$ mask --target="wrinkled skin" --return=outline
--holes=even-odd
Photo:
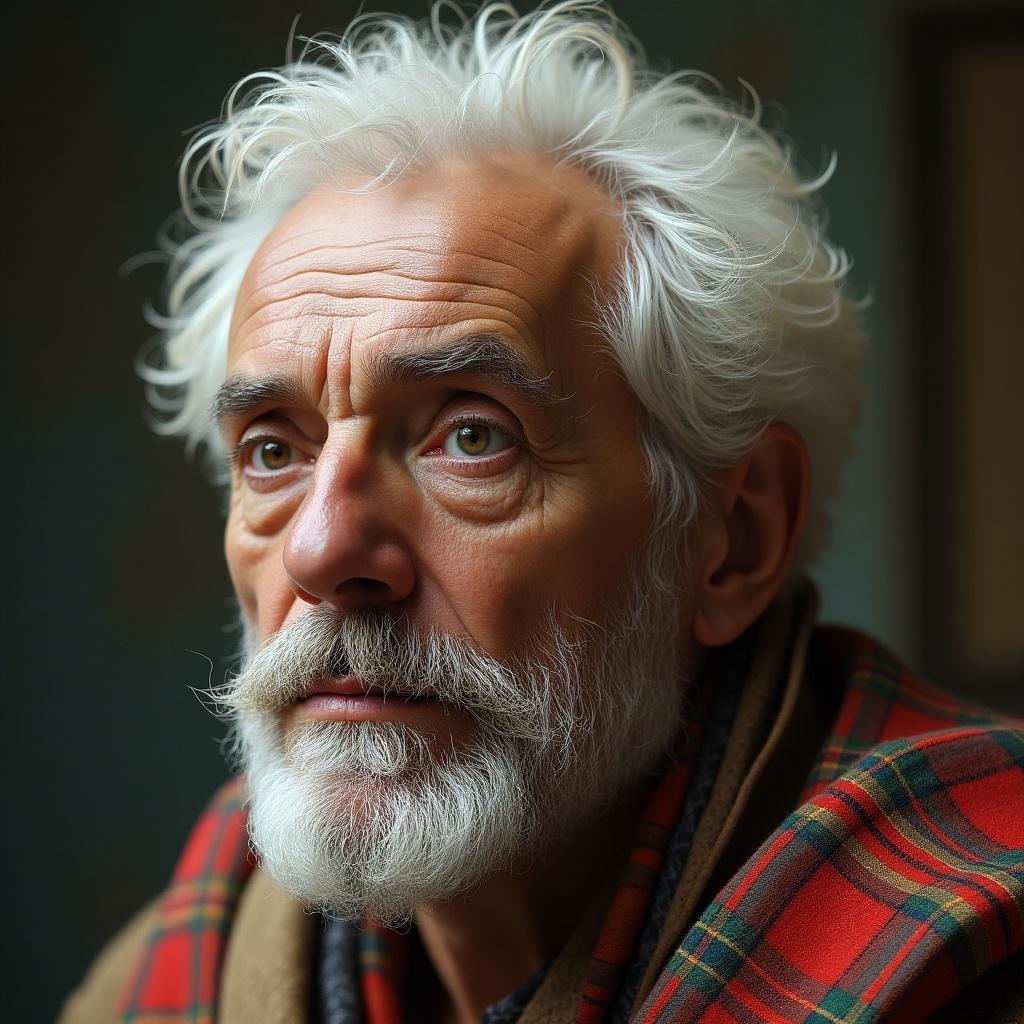
[[[523,157],[452,164],[370,194],[352,195],[326,183],[297,205],[261,247],[239,291],[231,330],[228,376],[287,378],[291,393],[221,420],[228,449],[261,438],[241,452],[234,473],[225,551],[237,594],[257,637],[265,638],[304,612],[310,602],[328,602],[343,610],[371,603],[405,614],[414,625],[454,633],[502,659],[539,628],[550,608],[597,620],[621,587],[653,517],[637,430],[639,406],[594,332],[587,328],[593,285],[609,285],[621,244],[618,210],[582,172]],[[607,856],[576,857],[580,835],[556,845],[532,871],[483,885],[471,902],[426,910],[417,923],[442,984],[441,1015],[466,1020],[521,982],[558,948],[608,869],[637,808],[611,811],[599,830]],[[397,381],[383,379],[382,356],[437,350],[478,334],[492,336],[514,351],[557,400],[547,401],[477,371]],[[444,714],[429,704],[395,712],[457,739],[473,727],[467,714]],[[488,425],[491,435],[482,455],[462,451],[455,432],[468,422]],[[504,919],[500,937],[490,925],[496,912]]]
[[[297,387],[292,401],[269,403],[223,422],[228,447],[269,436],[290,446],[286,466],[260,474],[259,453],[248,449],[235,473],[226,545],[229,568],[244,611],[262,638],[303,613],[307,600],[326,601],[345,609],[372,602],[405,613],[413,625],[455,633],[501,659],[537,630],[551,606],[596,620],[621,584],[653,517],[637,435],[639,406],[594,332],[580,323],[594,318],[589,302],[594,282],[609,283],[621,240],[614,204],[581,173],[519,156],[508,160],[456,164],[359,196],[325,185],[305,198],[274,231],[250,266],[236,303],[229,354],[228,376],[284,376]],[[473,372],[413,381],[383,382],[378,371],[381,354],[434,350],[481,333],[496,336],[513,349],[560,400],[545,403]],[[490,422],[492,455],[468,456],[453,447],[455,419]]]

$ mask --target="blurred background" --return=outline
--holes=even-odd
[[[150,435],[131,361],[150,333],[141,316],[143,302],[160,298],[160,271],[119,272],[124,262],[152,247],[156,227],[176,207],[176,164],[191,129],[216,115],[227,89],[244,73],[281,63],[294,14],[300,34],[344,27],[358,8],[353,1],[261,2],[188,6],[117,3],[25,8],[13,30],[14,70],[5,89],[8,122],[4,408],[13,428],[15,463],[4,484],[3,669],[8,697],[2,774],[6,813],[2,871],[7,881],[1,1016],[8,1021],[49,1021],[100,946],[129,914],[164,885],[194,815],[226,772],[217,743],[223,732],[189,690],[223,678],[234,613],[221,552],[219,498],[176,444]],[[785,124],[808,168],[820,168],[835,148],[839,171],[826,189],[831,235],[853,255],[855,290],[870,294],[870,401],[837,515],[832,549],[816,570],[828,618],[868,629],[941,683],[992,705],[1024,714],[1024,544],[1020,525],[1024,496],[1024,335],[1018,310],[1022,288],[1024,25],[1019,4],[848,0],[623,2],[616,7],[660,67],[708,70],[734,95],[741,77],[785,111]],[[388,10],[425,15],[426,1],[384,4]]]

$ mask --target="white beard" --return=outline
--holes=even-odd
[[[250,833],[264,866],[280,884],[311,906],[345,918],[373,917],[386,923],[406,920],[422,904],[446,900],[537,854],[547,842],[572,832],[661,762],[684,717],[678,642],[678,601],[649,583],[658,576],[646,570],[658,549],[650,541],[625,597],[602,627],[575,620],[572,639],[551,620],[546,630],[514,664],[501,663],[447,635],[420,636],[376,612],[339,617],[320,606],[277,634],[253,655],[242,672],[215,695],[237,718],[237,750],[251,790]],[[410,693],[432,693],[471,713],[475,730],[469,742],[445,744],[405,723],[316,721],[295,727],[284,744],[280,714],[311,680],[336,671],[340,651],[346,668],[361,679]]]

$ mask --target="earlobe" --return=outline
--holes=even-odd
[[[769,605],[783,585],[805,519],[809,488],[809,467],[806,449],[800,435],[786,424],[769,425],[748,457],[725,473],[711,500],[711,509],[694,546],[696,603],[693,627],[695,641],[706,646],[721,646],[736,638],[750,626]]]

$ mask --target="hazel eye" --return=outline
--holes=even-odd
[[[507,448],[512,441],[506,432],[482,423],[468,423],[454,429],[446,436],[443,448],[445,455],[460,457],[468,456],[477,458],[494,454]]]
[[[276,472],[288,467],[293,460],[293,447],[284,442],[273,440],[268,440],[258,443],[252,450],[252,460],[253,468],[259,472]]]

